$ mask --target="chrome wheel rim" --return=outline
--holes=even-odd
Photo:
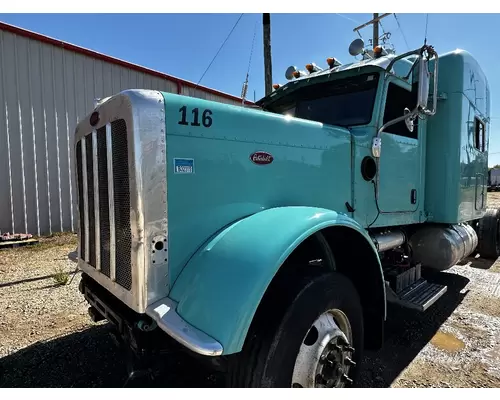
[[[347,316],[341,310],[333,309],[325,312],[316,319],[306,334],[302,342],[297,355],[292,376],[292,387],[299,388],[340,388],[352,383],[349,373],[356,364],[352,359],[355,349],[351,346],[352,340],[352,330]]]

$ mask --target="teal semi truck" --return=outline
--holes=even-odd
[[[75,166],[78,191],[80,290],[90,304],[89,313],[94,321],[107,320],[116,326],[116,338],[138,359],[168,350],[172,343],[227,373],[230,387],[346,387],[355,385],[364,350],[382,347],[388,302],[424,312],[446,292],[447,287],[433,281],[427,271],[444,271],[475,252],[486,258],[499,257],[499,212],[486,208],[490,94],[487,79],[477,61],[467,51],[457,50],[440,56],[430,45],[399,55],[383,46],[368,50],[356,39],[348,51],[358,59],[346,65],[330,56],[324,68],[309,63],[304,71],[292,66],[286,72],[287,84],[274,86],[273,92],[252,106],[241,107],[151,90],[126,90],[103,101],[75,128]]]

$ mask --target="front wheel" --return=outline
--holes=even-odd
[[[232,387],[284,387],[307,388],[326,387],[330,388],[351,386],[355,383],[358,366],[361,360],[363,349],[363,319],[361,303],[357,291],[349,279],[339,273],[330,273],[306,279],[298,289],[282,315],[272,315],[272,301],[267,302],[265,312],[267,318],[262,318],[252,328],[242,351],[230,365],[230,382]],[[281,293],[273,293],[279,297]]]

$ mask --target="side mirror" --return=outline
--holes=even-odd
[[[430,73],[428,69],[428,60],[422,56],[419,62],[418,92],[417,107],[422,110],[427,110],[429,94],[430,78]]]
[[[411,133],[414,129],[414,123],[417,118],[421,118],[421,114],[428,116],[432,116],[436,113],[438,85],[438,55],[435,51],[432,46],[425,45],[420,49],[416,50],[394,57],[385,69],[392,72],[392,67],[396,61],[409,56],[419,56],[417,61],[414,62],[406,78],[407,80],[411,74],[416,69],[418,64],[418,82],[417,105],[413,111],[407,108],[404,110],[404,114],[386,123],[379,128],[376,135],[372,141],[372,154],[374,158],[379,158],[381,153],[381,133],[388,127],[404,120],[407,127]],[[429,71],[429,59],[434,57],[433,88],[433,106],[432,111],[428,109],[429,94],[430,78],[431,74]],[[427,52],[427,56],[423,55]]]
[[[414,128],[414,124],[415,116],[408,108],[405,108],[404,111],[405,118],[405,122],[406,126],[409,131],[409,132],[413,132]]]

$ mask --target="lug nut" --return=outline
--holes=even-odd
[[[351,358],[347,357],[345,359],[345,364],[349,366],[353,366],[352,367],[356,366],[356,362],[354,362]]]
[[[350,378],[349,378],[345,373],[342,377],[343,380],[350,384],[354,383],[352,382],[354,381]]]

